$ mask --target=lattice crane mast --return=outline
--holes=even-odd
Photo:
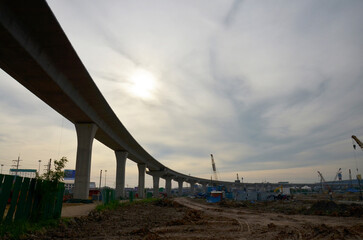
[[[324,184],[330,191],[331,189],[326,183],[325,179],[320,171],[317,171],[321,179],[321,182],[320,180],[322,189],[324,192]]]
[[[211,156],[212,167],[213,173],[215,180],[218,180],[218,177],[215,163],[214,159],[213,154],[210,154]]]
[[[363,150],[363,143],[354,135],[352,135],[352,140],[353,138],[358,145],[359,145],[362,150]],[[356,149],[356,146],[353,141],[353,148]]]

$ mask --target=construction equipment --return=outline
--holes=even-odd
[[[235,183],[240,183],[239,176],[237,172],[237,180],[236,178]]]
[[[325,179],[320,171],[317,171],[321,179],[321,181],[320,179],[322,191],[324,191],[324,184],[328,189],[330,193],[331,189],[330,186],[328,186],[325,180]]]
[[[342,173],[341,168],[339,168],[334,178],[333,182],[335,182],[338,178],[340,182],[341,180],[342,182]]]
[[[363,152],[363,143],[354,135],[352,135],[352,140],[353,138],[358,145],[359,145]],[[356,146],[353,141],[353,148],[356,149]]]
[[[361,187],[361,174],[358,173],[358,166],[357,164],[356,171],[357,169],[357,173],[356,177],[358,181],[360,191],[358,192],[360,192],[360,196],[359,197],[360,201],[363,201],[363,199]],[[354,135],[352,135],[352,137],[362,150],[363,152],[363,143]],[[352,139],[354,151],[356,149],[356,145],[355,145],[353,140]]]
[[[283,193],[283,185],[280,185],[280,186],[274,189],[274,192],[281,191],[279,192]]]
[[[213,154],[210,154],[211,156],[212,167],[213,173],[215,180],[218,180],[218,177],[216,168],[214,159]]]

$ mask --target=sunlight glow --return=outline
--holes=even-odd
[[[139,97],[143,99],[149,99],[153,98],[153,92],[155,88],[155,78],[153,74],[152,73],[148,71],[143,69],[139,69],[135,73],[134,72],[130,78],[131,84],[130,92],[135,96]]]

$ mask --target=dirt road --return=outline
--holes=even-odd
[[[174,200],[184,206],[200,211],[208,215],[223,217],[235,220],[239,226],[237,235],[239,239],[363,239],[363,221],[361,218],[341,217],[334,217],[310,215],[287,215],[276,213],[272,213],[257,211],[253,211],[246,209],[233,209],[212,205],[205,204],[185,198],[179,198]]]
[[[86,216],[93,210],[94,210],[98,203],[85,204],[79,203],[64,203],[62,208],[61,217],[75,217]]]
[[[62,224],[56,228],[34,234],[29,234],[25,239],[43,240],[48,239],[146,239],[152,240],[162,239],[247,239],[363,239],[363,222],[360,217],[335,217],[308,215],[289,215],[264,211],[264,209],[251,209],[243,207],[234,207],[215,204],[208,204],[203,200],[196,200],[185,198],[178,198],[172,200],[166,199],[153,202],[138,202],[130,205],[124,206],[112,211],[99,212],[93,211],[87,216],[74,218],[68,225]]]

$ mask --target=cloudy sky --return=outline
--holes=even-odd
[[[363,27],[363,1],[296,1],[191,1],[169,1],[165,0],[147,1],[61,1],[49,0],[48,3],[93,79],[120,120],[140,144],[159,161],[176,171],[209,179],[212,173],[210,153],[214,155],[220,179],[234,181],[237,172],[246,182],[279,181],[302,182],[318,182],[317,170],[321,171],[327,180],[332,180],[338,168],[343,168],[343,179],[348,179],[348,168],[355,174],[363,171],[363,151],[353,151],[350,135],[354,134],[363,140]],[[49,158],[56,159],[66,155],[69,160],[68,169],[75,168],[76,138],[74,126],[0,69],[0,160],[6,173],[11,166],[11,161],[20,155],[22,168],[38,168],[38,159],[42,160],[42,166]],[[94,141],[91,181],[97,181],[100,169],[107,169],[107,184],[113,186],[115,181],[115,155],[110,149]],[[126,185],[133,186],[137,185],[137,166],[130,160],[127,164]],[[146,185],[151,187],[151,179],[148,175]]]

